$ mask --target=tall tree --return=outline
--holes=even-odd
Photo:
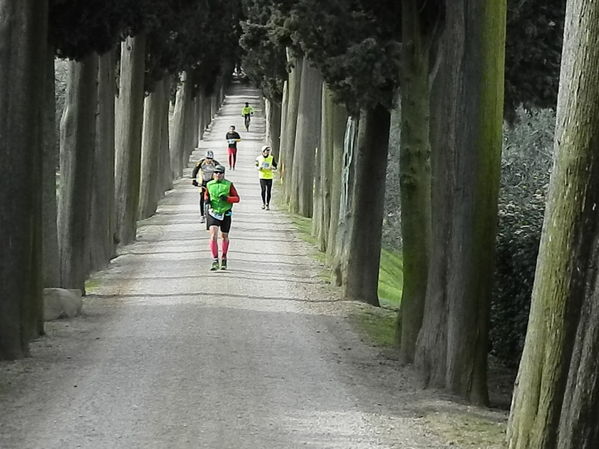
[[[123,245],[132,242],[136,236],[136,224],[139,200],[141,152],[141,144],[143,120],[145,51],[146,34],[142,32],[134,37],[128,37],[121,45],[120,81],[117,105],[117,119],[115,141],[116,146],[115,193],[115,203],[117,207],[116,226],[119,244]]]
[[[417,338],[422,322],[429,264],[431,239],[431,222],[430,125],[430,84],[431,54],[436,32],[442,25],[443,7],[438,4],[427,3],[423,8],[419,0],[403,0],[402,5],[402,38],[401,91],[401,138],[399,166],[400,170],[400,178],[403,272],[403,286],[397,333],[400,343],[400,351],[402,359],[407,362],[413,361]]]
[[[111,50],[100,56],[98,63],[97,90],[97,102],[95,148],[92,175],[90,182],[92,186],[92,202],[91,206],[89,254],[90,262],[89,270],[95,270],[101,268],[115,255],[115,240],[114,236],[116,216],[114,201],[115,130],[115,96],[116,92],[115,71],[115,51]]]
[[[0,0],[0,117],[0,162],[5,169],[4,175],[0,181],[0,200],[3,206],[0,215],[1,242],[0,247],[0,359],[15,359],[28,355],[28,339],[40,333],[40,310],[42,286],[42,257],[41,234],[42,211],[40,187],[42,157],[43,153],[44,90],[46,70],[39,67],[45,67],[48,60],[46,52],[46,34],[48,19],[48,5],[46,1],[19,0]]]
[[[321,117],[322,77],[318,70],[311,66],[307,59],[303,59],[303,63],[298,106],[298,114],[296,124],[297,131],[295,135],[292,178],[291,183],[290,210],[305,217],[312,217],[313,186],[316,167],[315,161],[316,151],[319,146],[320,133],[315,131],[319,129]]]
[[[433,157],[433,243],[425,306],[425,316],[417,345],[416,362],[426,383],[445,388],[473,402],[487,403],[486,370],[488,311],[492,277],[500,161],[503,106],[505,27],[506,2],[481,2],[474,0],[463,0],[446,9],[446,26],[440,39],[443,56],[433,98],[437,100],[432,127]]]
[[[599,446],[599,430],[596,423],[599,412],[599,293],[596,288],[599,275],[596,263],[599,252],[599,212],[597,206],[599,198],[599,3],[580,0],[569,0],[567,6],[554,147],[555,153],[535,279],[527,336],[513,399],[508,428],[509,449],[539,448],[544,449],[589,449]]]
[[[75,288],[84,291],[84,283],[87,277],[90,235],[90,221],[92,201],[92,189],[90,183],[94,158],[96,123],[98,55],[91,53],[79,62],[71,61],[69,65],[69,80],[64,112],[61,121],[60,176],[61,181],[58,214],[58,226],[59,230],[61,286],[65,288]]]

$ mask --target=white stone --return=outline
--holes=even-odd
[[[47,321],[55,320],[61,318],[71,318],[80,314],[82,306],[82,290],[77,289],[45,288],[44,291],[44,320]]]

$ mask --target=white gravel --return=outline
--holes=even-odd
[[[228,272],[209,272],[210,258],[205,227],[199,223],[198,192],[187,179],[179,180],[160,205],[157,215],[141,223],[137,242],[124,248],[105,270],[94,275],[89,294],[84,300],[84,315],[73,320],[48,323],[47,336],[32,344],[32,359],[0,363],[0,449],[138,448],[148,449],[194,448],[271,449],[294,448],[446,448],[424,429],[419,408],[428,396],[412,389],[408,374],[359,337],[347,322],[346,311],[366,306],[338,301],[335,292],[318,275],[321,268],[309,255],[311,248],[295,235],[289,218],[281,211],[260,209],[259,187],[254,162],[264,138],[264,120],[256,91],[235,86],[193,160],[207,149],[214,150],[217,161],[226,162],[224,135],[231,123],[236,125],[243,139],[239,144],[238,169],[225,175],[235,183],[242,200],[234,209]],[[244,101],[249,101],[257,111],[249,134],[244,132],[239,112]]]

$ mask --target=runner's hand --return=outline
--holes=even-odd
[[[192,185],[196,187],[200,186],[199,185],[197,181],[197,180],[194,179],[192,182]]]
[[[228,197],[229,196],[224,194],[219,197],[222,201],[227,201]]]

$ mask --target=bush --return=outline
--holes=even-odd
[[[514,125],[505,128],[501,184],[499,199],[499,213],[496,255],[496,265],[495,282],[491,307],[490,340],[491,352],[505,363],[514,366],[518,364],[524,343],[537,256],[542,227],[546,193],[551,169],[554,123],[556,118],[552,110],[525,111],[521,109],[517,111],[517,119]]]

